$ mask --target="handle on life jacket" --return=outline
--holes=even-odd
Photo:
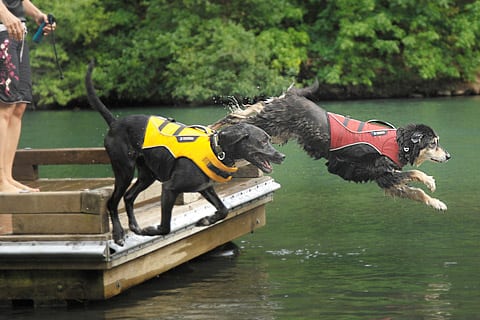
[[[190,128],[202,130],[203,131],[207,134],[213,133],[212,132],[213,130],[207,128],[207,127],[200,125],[189,125],[188,127]]]
[[[376,123],[384,125],[393,129],[396,129],[396,127],[392,124],[388,122],[381,120],[376,119],[372,119],[365,122],[368,123]]]

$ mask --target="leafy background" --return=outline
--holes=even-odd
[[[57,18],[56,44],[65,79],[59,79],[49,38],[38,44],[30,43],[34,78],[34,90],[38,108],[56,106],[79,107],[85,103],[84,77],[87,63],[94,57],[97,62],[95,81],[103,98],[119,104],[203,104],[233,96],[242,99],[278,95],[293,82],[308,83],[316,76],[320,81],[325,97],[338,98],[347,97],[404,96],[417,92],[428,95],[441,90],[452,90],[460,83],[475,81],[480,66],[480,53],[478,39],[480,35],[480,1],[416,0],[298,0],[127,0],[34,0],[35,4],[45,12],[52,12]],[[32,23],[30,34],[37,28]]]

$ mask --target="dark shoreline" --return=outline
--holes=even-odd
[[[480,76],[475,83],[434,83],[428,84],[424,82],[420,84],[410,83],[401,83],[377,84],[371,87],[363,86],[345,86],[320,84],[319,89],[313,98],[315,102],[325,101],[363,100],[372,99],[406,99],[411,98],[415,99],[445,97],[450,97],[473,96],[480,95]],[[166,101],[148,100],[136,101],[128,99],[102,98],[106,105],[116,109],[154,106],[157,107],[173,107],[183,108],[198,107],[210,105],[228,106],[232,104],[232,97],[219,96],[221,97],[212,97],[210,101],[197,102],[175,101]],[[58,105],[51,105],[41,106],[34,104],[29,106],[29,110],[85,110],[91,108],[85,98],[72,101],[64,106]],[[250,104],[262,100],[270,98],[259,96],[250,98],[245,97],[235,99],[239,104]],[[296,86],[303,87],[301,84]]]

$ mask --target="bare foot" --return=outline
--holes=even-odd
[[[10,184],[6,184],[2,183],[4,184],[0,184],[0,192],[3,193],[18,193],[22,190]]]
[[[9,181],[13,186],[21,190],[26,190],[30,192],[38,192],[41,190],[37,188],[33,188],[23,184],[15,180],[11,180],[13,181]]]

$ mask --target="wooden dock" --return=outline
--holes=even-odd
[[[194,223],[203,217],[214,213],[215,208],[197,194],[183,194],[173,210],[172,233],[166,236],[148,237],[128,233],[125,246],[121,247],[111,241],[110,222],[106,209],[106,203],[113,189],[113,178],[87,179],[41,179],[38,175],[38,167],[42,165],[61,164],[103,164],[109,161],[103,148],[86,149],[24,150],[17,153],[14,170],[16,177],[28,181],[29,185],[39,187],[43,192],[19,194],[0,194],[0,300],[64,301],[101,300],[107,299],[179,265],[265,225],[265,205],[273,199],[273,194],[280,186],[271,178],[260,174],[258,169],[250,165],[242,166],[232,181],[215,187],[230,212],[226,219],[208,227],[195,227]],[[160,205],[161,183],[156,183],[141,194],[136,202],[136,216],[140,226],[157,225],[160,221]],[[121,218],[123,227],[128,226],[125,215],[122,211]]]

